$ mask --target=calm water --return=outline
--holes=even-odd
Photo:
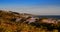
[[[41,16],[36,16],[40,18],[44,17],[51,18],[55,18],[60,19],[60,15],[39,15]]]

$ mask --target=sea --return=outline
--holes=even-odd
[[[53,18],[60,19],[60,15],[38,15],[40,16],[36,16],[40,18],[44,17],[49,18]]]

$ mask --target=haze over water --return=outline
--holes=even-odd
[[[60,0],[0,0],[0,10],[3,10],[14,11],[22,13],[27,13],[37,15],[60,15]]]

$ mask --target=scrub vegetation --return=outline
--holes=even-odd
[[[60,24],[59,23],[57,24],[52,24],[44,23],[40,22],[40,20],[37,21],[39,22],[36,22],[28,24],[28,22],[23,22],[26,20],[25,17],[23,17],[23,15],[19,13],[14,12],[13,14],[13,12],[9,12],[0,10],[0,32],[60,32],[59,30],[60,30],[59,26],[60,28]],[[24,18],[22,20],[17,22],[16,19],[16,18]],[[25,19],[25,20],[24,21],[24,19]]]

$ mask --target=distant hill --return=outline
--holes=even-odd
[[[7,16],[12,16],[16,17],[19,16],[17,17],[29,16],[34,16],[34,15],[26,13],[21,13],[9,11],[0,10],[0,16],[3,15],[4,17]]]

